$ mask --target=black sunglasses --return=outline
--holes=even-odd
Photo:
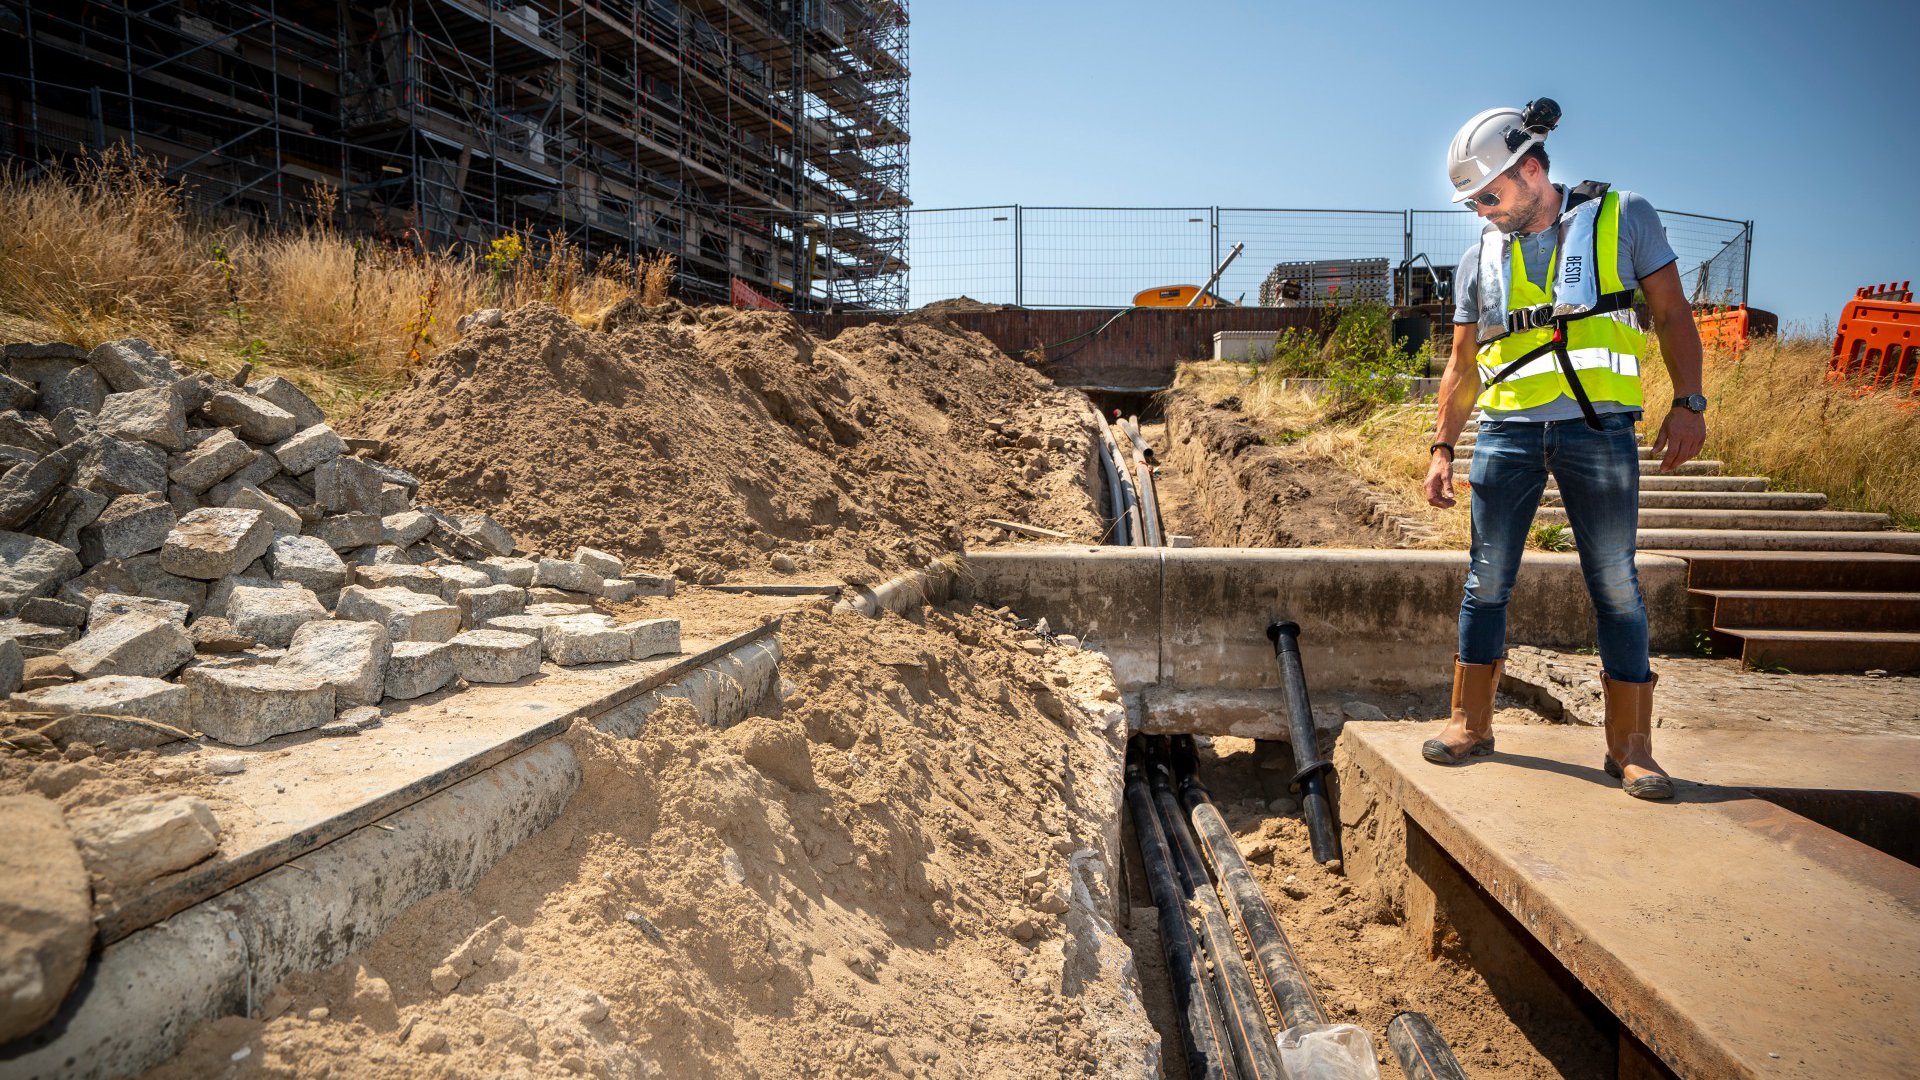
[[[1469,197],[1466,201],[1470,204],[1477,204],[1484,207],[1496,207],[1501,201],[1500,195],[1490,193],[1481,193]]]

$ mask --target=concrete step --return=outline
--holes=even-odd
[[[1640,491],[1765,492],[1770,488],[1770,478],[1703,475],[1690,475],[1647,473],[1643,471],[1640,482]],[[1548,491],[1557,491],[1558,483],[1549,480]]]
[[[1920,556],[1877,551],[1702,551],[1680,550],[1663,553],[1679,556],[1689,562],[1688,587],[1701,590],[1782,589],[1832,591],[1920,591]]]
[[[1638,496],[1641,509],[1694,509],[1811,511],[1825,509],[1827,497],[1821,493],[1693,491],[1663,491],[1643,489]],[[1543,506],[1563,506],[1560,490],[1551,488],[1544,496]]]
[[[1858,531],[1884,530],[1891,526],[1891,520],[1884,514],[1836,511],[1705,509],[1642,509],[1639,514],[1640,528],[1697,529]],[[1567,523],[1566,510],[1561,507],[1542,507],[1535,520],[1544,523]]]
[[[1723,462],[1716,460],[1698,459],[1684,463],[1671,473],[1659,474],[1660,463],[1656,460],[1642,459],[1640,463],[1640,469],[1643,476],[1650,474],[1673,476],[1708,476],[1719,477],[1724,470]],[[1465,476],[1469,471],[1471,462],[1469,457],[1460,456],[1455,459],[1453,470],[1456,476]]]
[[[1643,520],[1637,535],[1637,546],[1641,551],[1662,552],[1687,557],[1696,551],[1805,553],[1880,552],[1920,556],[1920,532],[1887,530],[1876,531],[1766,530],[1719,528],[1656,528]]]
[[[1456,460],[1470,461],[1474,454],[1475,444],[1472,440],[1463,440],[1455,443],[1455,450]],[[1642,445],[1639,449],[1639,457],[1644,460],[1659,460],[1663,455],[1654,453],[1651,447]]]
[[[1897,631],[1872,632],[1858,631],[1750,629],[1713,632],[1716,651],[1724,655],[1739,656],[1748,667],[1783,668],[1795,673],[1850,672],[1880,669],[1892,672],[1920,670],[1920,633]]]
[[[1896,591],[1824,591],[1781,589],[1690,589],[1688,593],[1701,610],[1710,612],[1710,626],[1717,631],[1765,629],[1905,631],[1920,632],[1920,592]]]

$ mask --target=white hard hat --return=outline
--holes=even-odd
[[[1455,191],[1453,202],[1464,201],[1483,189],[1495,178],[1510,168],[1533,146],[1544,142],[1548,133],[1558,122],[1560,109],[1552,100],[1543,98],[1529,103],[1526,108],[1501,107],[1481,111],[1461,127],[1454,137],[1448,151],[1448,174]]]

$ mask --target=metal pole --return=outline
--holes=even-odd
[[[1017,307],[1024,307],[1023,281],[1024,275],[1023,208],[1017,203],[1013,208],[1014,228],[1014,302]]]
[[[277,0],[269,4],[270,30],[269,61],[269,76],[272,87],[272,101],[275,179],[275,210],[277,218],[285,221],[285,176],[282,153],[282,137],[283,117],[281,112],[278,40]]]
[[[1316,861],[1324,864],[1341,858],[1340,838],[1331,811],[1325,776],[1332,764],[1320,756],[1298,643],[1299,625],[1292,622],[1277,622],[1268,627],[1267,634],[1273,644],[1280,669],[1289,712],[1289,733],[1296,766],[1295,779],[1300,786],[1302,805],[1309,829],[1312,851]]]
[[[1743,306],[1749,302],[1751,261],[1754,222],[1750,220],[1745,223],[1746,240],[1744,257],[1741,296],[1741,302]]]
[[[36,160],[38,156],[39,144],[38,133],[40,129],[38,109],[38,93],[33,24],[33,5],[31,0],[27,0],[24,6],[24,26],[26,38],[30,133],[34,139]]]
[[[134,67],[131,51],[131,12],[123,0],[123,23],[125,34],[123,42],[123,52],[127,69],[126,76],[126,87],[128,128],[127,143],[130,151],[137,151],[137,130],[133,73]]]

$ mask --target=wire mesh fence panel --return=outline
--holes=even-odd
[[[1016,303],[1017,228],[1015,206],[909,210],[907,256],[910,306],[916,307],[963,295],[985,303],[1008,304]]]
[[[1212,218],[1210,208],[1104,208],[1024,207],[1021,212],[1020,303],[1030,307],[1127,307],[1136,293],[1159,285],[1202,285],[1213,270]]]
[[[1262,284],[1279,264],[1323,260],[1384,260],[1387,271],[1398,266],[1402,259],[1404,216],[1401,211],[1369,211],[1225,208],[1218,210],[1221,257],[1237,242],[1245,244],[1245,250],[1224,275],[1216,291],[1231,303],[1259,304]]]
[[[1435,268],[1455,268],[1468,247],[1478,239],[1484,223],[1473,212],[1454,210],[1415,210],[1409,212],[1410,253],[1416,257],[1424,254]]]
[[[1678,257],[1678,267],[1683,287],[1691,301],[1697,304],[1746,303],[1748,258],[1751,236],[1749,223],[1673,211],[1661,211],[1669,242]]]

